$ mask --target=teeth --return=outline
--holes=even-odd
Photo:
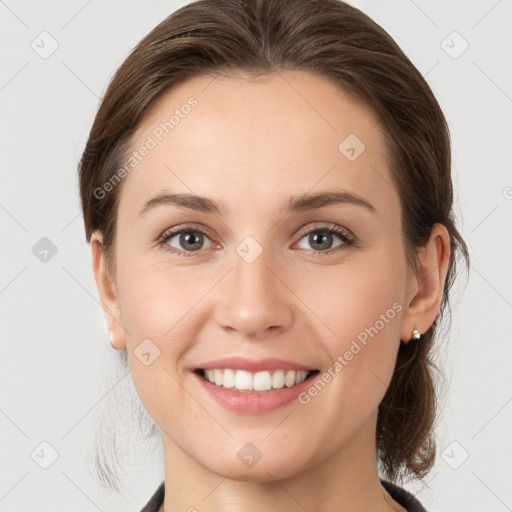
[[[310,372],[306,371],[281,370],[269,371],[262,371],[254,373],[242,370],[224,369],[209,369],[204,371],[204,376],[206,380],[218,386],[243,391],[267,391],[271,389],[279,389],[285,387],[291,387],[300,383],[306,379]]]

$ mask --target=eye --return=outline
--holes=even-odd
[[[302,249],[309,249],[301,245],[303,239],[312,246],[313,254],[317,255],[336,252],[347,249],[354,243],[351,233],[347,230],[334,224],[318,224],[307,230],[304,229],[299,232],[301,239],[298,246]],[[187,226],[165,232],[159,240],[159,244],[176,255],[193,256],[201,250],[211,248],[213,244],[208,234],[205,230],[190,226]],[[335,237],[342,241],[332,248],[332,244]]]
[[[159,244],[167,248],[172,247],[174,253],[181,254],[188,256],[193,254],[186,254],[197,252],[201,249],[211,247],[212,243],[206,232],[198,228],[186,227],[180,229],[165,233],[160,240]],[[204,246],[205,239],[210,244],[208,245]],[[173,246],[171,243],[178,244],[178,247]]]
[[[306,231],[301,231],[300,236],[311,246],[313,251],[319,254],[331,253],[346,249],[355,242],[347,230],[336,225],[325,225],[317,225]],[[333,241],[336,237],[342,241],[336,247],[332,248]],[[307,247],[301,246],[299,241],[299,247],[307,249]]]

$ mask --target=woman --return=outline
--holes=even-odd
[[[433,431],[436,418],[435,369],[432,360],[436,330],[448,301],[459,251],[468,262],[467,248],[454,223],[448,127],[428,84],[387,33],[360,11],[337,0],[202,0],[181,7],[143,39],[117,71],[100,105],[80,165],[80,187],[87,239],[91,244],[94,272],[112,344],[126,359],[140,400],[162,434],[165,479],[143,510],[253,511],[265,510],[296,511],[425,510],[418,500],[397,484],[407,476],[423,478],[435,462]]]

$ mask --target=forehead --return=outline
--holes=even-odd
[[[385,201],[398,201],[388,167],[388,156],[381,128],[373,111],[349,95],[325,77],[301,71],[287,72],[254,78],[247,76],[198,76],[184,82],[165,93],[154,103],[141,124],[132,143],[133,152],[147,146],[125,179],[120,203],[140,207],[151,196],[164,189],[218,198],[220,202],[232,202],[234,212],[247,205],[248,196],[262,206],[271,206],[277,200],[284,202],[292,195],[300,195],[312,189],[346,189],[373,199],[374,204]]]

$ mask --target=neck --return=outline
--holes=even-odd
[[[263,510],[279,510],[285,512],[304,510],[311,512],[361,512],[369,510],[378,512],[401,511],[405,510],[389,496],[380,483],[377,468],[375,443],[376,415],[374,415],[350,441],[328,458],[309,465],[291,475],[281,479],[278,467],[266,468],[260,467],[259,479],[234,479],[229,468],[223,475],[211,471],[186,454],[163,432],[165,484],[165,511],[238,512],[259,512]],[[264,463],[262,458],[257,464]]]

